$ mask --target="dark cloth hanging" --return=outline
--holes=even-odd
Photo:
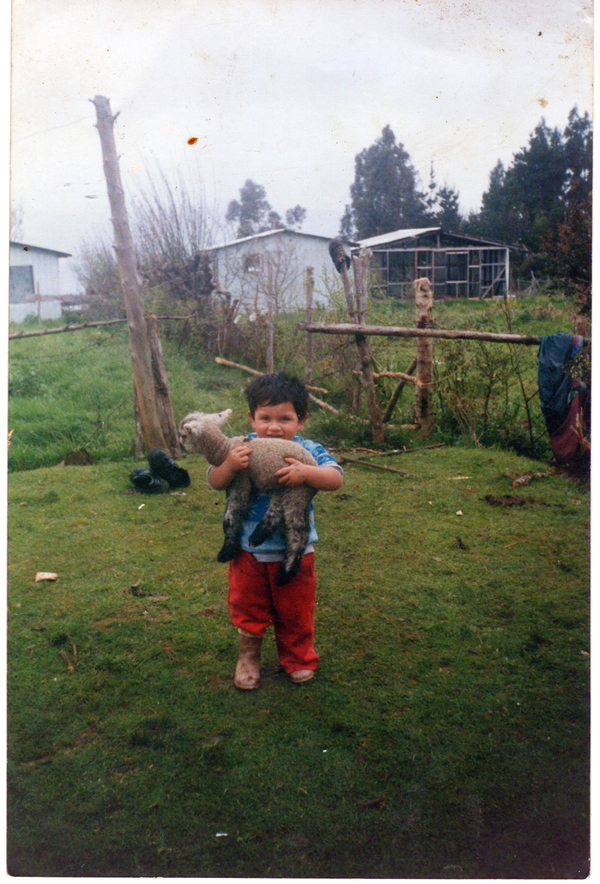
[[[586,389],[580,378],[571,376],[565,369],[566,364],[574,358],[583,347],[583,337],[562,333],[541,337],[538,368],[538,385],[542,411],[550,438],[552,450],[557,460],[563,463],[571,460],[581,453],[580,444],[583,432],[584,409],[586,400]]]

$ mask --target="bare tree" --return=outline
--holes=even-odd
[[[99,236],[96,240],[84,240],[78,250],[74,268],[75,276],[83,287],[86,298],[87,312],[95,318],[117,318],[125,315],[121,289],[119,271],[112,246],[108,240]]]
[[[159,167],[156,172],[150,172],[144,185],[139,187],[133,201],[133,221],[141,274],[150,289],[159,285],[175,302],[192,301],[198,315],[207,316],[210,312],[210,299],[214,286],[207,250],[211,244],[214,230],[209,221],[201,180],[189,181],[180,174],[175,181],[171,181]]]

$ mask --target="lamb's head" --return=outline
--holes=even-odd
[[[202,453],[210,463],[217,464],[224,460],[230,447],[230,442],[218,428],[229,419],[232,413],[231,408],[218,413],[208,414],[200,412],[194,412],[187,415],[182,419],[179,428],[179,437],[182,448],[189,453]]]

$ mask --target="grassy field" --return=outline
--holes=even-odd
[[[147,497],[134,492],[128,477],[133,464],[131,379],[125,330],[93,330],[12,342],[10,365],[8,515],[8,868],[13,876],[72,876],[444,878],[585,878],[589,869],[589,494],[586,488],[538,461],[494,448],[452,445],[371,460],[408,472],[408,477],[347,464],[341,491],[317,496],[317,647],[322,659],[316,678],[295,687],[280,670],[271,635],[265,643],[262,689],[245,694],[232,687],[237,645],[226,605],[226,567],[217,564],[224,496],[208,490],[201,458],[183,457],[193,484],[179,493]],[[234,408],[231,433],[247,428],[242,390],[248,377],[183,351],[175,337],[164,342],[176,419],[190,410]],[[334,418],[314,408],[305,434],[350,455],[370,456],[351,447],[371,444],[368,427],[345,416]],[[516,303],[513,331],[539,334],[569,329],[568,304]],[[502,329],[507,325],[500,305],[436,305],[440,326]],[[343,406],[342,367],[356,361],[351,342],[337,351],[322,339],[315,351],[319,379],[332,390],[330,401]],[[376,345],[378,366],[405,369],[411,359],[408,345]],[[379,305],[381,322],[412,325],[405,305]],[[302,371],[303,338],[278,343],[291,351],[281,364]],[[81,446],[99,462],[87,467],[55,466]],[[428,442],[404,431],[388,431],[387,445],[422,446]],[[522,362],[526,384],[535,386],[536,358],[530,347]],[[37,572],[56,572],[58,581],[35,582]],[[397,420],[411,414],[409,395]],[[527,484],[512,486],[523,475],[533,476]]]
[[[576,878],[587,876],[589,649],[588,494],[566,477],[549,475],[515,490],[513,478],[540,470],[540,464],[499,452],[443,448],[386,458],[385,463],[410,472],[409,478],[348,465],[342,490],[319,496],[317,647],[323,659],[314,681],[294,687],[279,669],[271,637],[266,643],[262,688],[247,694],[232,687],[237,641],[227,616],[225,568],[214,561],[221,535],[222,496],[206,488],[202,460],[186,457],[193,484],[183,493],[146,497],[131,492],[126,463],[33,470],[9,476],[9,688],[8,871],[19,876],[487,877]],[[34,582],[38,571],[55,571],[57,582]]]
[[[73,451],[85,447],[99,463],[131,458],[133,451],[133,387],[126,329],[120,326],[11,341],[9,389],[9,430],[13,430],[9,459],[10,471],[56,465]],[[435,422],[432,441],[473,443],[480,436],[483,445],[493,445],[543,457],[551,455],[537,397],[537,347],[520,347],[511,352],[507,345],[438,341],[435,348],[436,383],[434,397]],[[231,431],[244,431],[246,409],[240,394],[249,376],[217,367],[212,359],[181,346],[181,327],[173,325],[170,339],[162,332],[174,410],[177,420],[190,410],[219,411],[227,407],[235,408]],[[543,335],[572,328],[571,305],[565,298],[545,298],[508,302],[450,302],[435,304],[434,315],[438,327],[498,331]],[[314,383],[329,390],[326,400],[343,411],[339,418],[313,407],[311,417],[312,431],[326,443],[339,446],[368,445],[372,441],[368,424],[349,419],[348,410],[353,388],[352,373],[356,363],[356,349],[353,340],[316,335],[313,340],[315,358]],[[297,317],[281,317],[276,337],[277,364],[304,376],[305,335],[296,329]],[[369,339],[377,371],[405,371],[415,355],[414,339]],[[407,387],[386,431],[386,444],[392,447],[413,446],[413,434],[396,427],[413,422],[414,396]],[[403,302],[369,303],[369,323],[406,326],[414,324],[414,308]],[[526,452],[525,412],[515,358],[528,396],[532,396],[532,421],[537,444],[534,452]],[[394,379],[379,380],[382,410],[397,384]],[[340,310],[316,317],[333,321],[344,317]],[[489,426],[483,435],[481,412],[488,409]],[[361,417],[367,417],[366,398],[362,397]],[[239,360],[254,365],[250,353]],[[463,417],[460,423],[454,418],[459,409]]]

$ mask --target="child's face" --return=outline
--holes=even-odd
[[[259,438],[282,438],[291,441],[303,427],[307,418],[299,419],[294,407],[290,401],[274,405],[265,405],[257,407],[254,414],[247,412],[253,428]]]

